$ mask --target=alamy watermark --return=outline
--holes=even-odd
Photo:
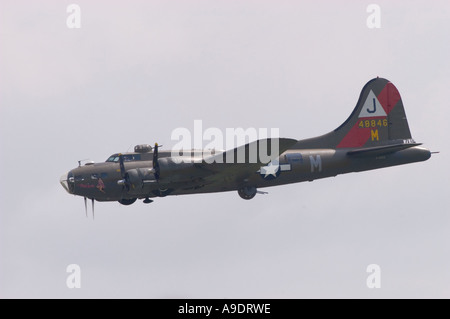
[[[204,161],[207,163],[269,163],[270,159],[279,155],[279,128],[271,128],[269,133],[269,128],[226,128],[225,133],[219,128],[210,127],[204,130],[202,120],[195,120],[193,132],[183,127],[177,128],[172,131],[171,140],[176,142],[171,151],[171,156],[178,159],[183,162],[200,162]],[[226,148],[227,152],[223,151]]]
[[[381,268],[379,265],[375,264],[371,264],[367,266],[366,271],[369,275],[366,280],[366,284],[368,288],[372,289],[377,288],[381,288]]]
[[[66,272],[70,274],[69,275],[66,280],[66,284],[69,289],[77,288],[81,288],[81,269],[79,265],[75,264],[71,264],[66,267]]]
[[[81,28],[81,9],[79,5],[74,3],[67,6],[65,11],[70,14],[66,19],[66,24],[68,28],[73,29],[77,29]],[[381,7],[377,4],[369,4],[366,9],[366,12],[371,14],[367,17],[366,24],[369,29],[377,29],[381,28]]]
[[[66,24],[69,29],[76,29],[81,28],[81,9],[79,5],[77,4],[71,4],[67,6],[66,11],[69,15],[66,20]]]
[[[369,29],[377,29],[381,28],[381,7],[377,4],[371,4],[367,6],[366,11],[366,12],[371,14],[367,17],[366,24]]]

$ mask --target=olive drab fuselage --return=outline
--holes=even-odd
[[[386,79],[377,78],[368,82],[362,91],[356,106],[348,119],[334,131],[318,137],[302,140],[285,138],[260,140],[223,152],[211,155],[210,151],[194,150],[180,158],[177,152],[159,150],[159,146],[137,145],[133,152],[112,154],[104,163],[88,162],[73,169],[61,177],[60,182],[68,193],[99,201],[118,201],[125,205],[133,204],[137,199],[144,199],[144,203],[153,202],[150,198],[174,195],[237,191],[243,199],[251,199],[258,193],[260,188],[314,180],[352,172],[358,172],[428,160],[431,155],[429,150],[422,147],[412,139],[400,94],[394,85]],[[250,161],[251,150],[258,150],[265,144],[271,145],[277,141],[278,153],[272,153],[269,161]],[[243,162],[230,162],[226,160],[229,156],[241,152],[247,156]]]

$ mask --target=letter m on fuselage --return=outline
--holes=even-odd
[[[312,173],[317,172],[315,171],[321,172],[322,170],[322,163],[320,154],[315,156],[311,155],[308,157],[310,158],[311,172]]]

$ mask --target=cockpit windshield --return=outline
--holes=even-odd
[[[139,161],[141,160],[141,154],[125,154],[127,155],[122,155],[123,157],[124,162]],[[119,162],[119,154],[113,154],[115,155],[111,155],[106,161],[107,162]]]
[[[118,162],[119,160],[119,156],[115,155],[113,155],[109,157],[106,161],[107,162]]]

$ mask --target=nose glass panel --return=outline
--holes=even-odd
[[[65,174],[60,177],[60,183],[63,187],[68,193],[73,194],[74,192],[74,183],[75,185],[74,177],[72,171],[71,171],[67,174]]]
[[[67,192],[70,193],[69,188],[68,181],[68,177],[67,179],[68,175],[67,174],[63,174],[60,178],[60,183]]]

